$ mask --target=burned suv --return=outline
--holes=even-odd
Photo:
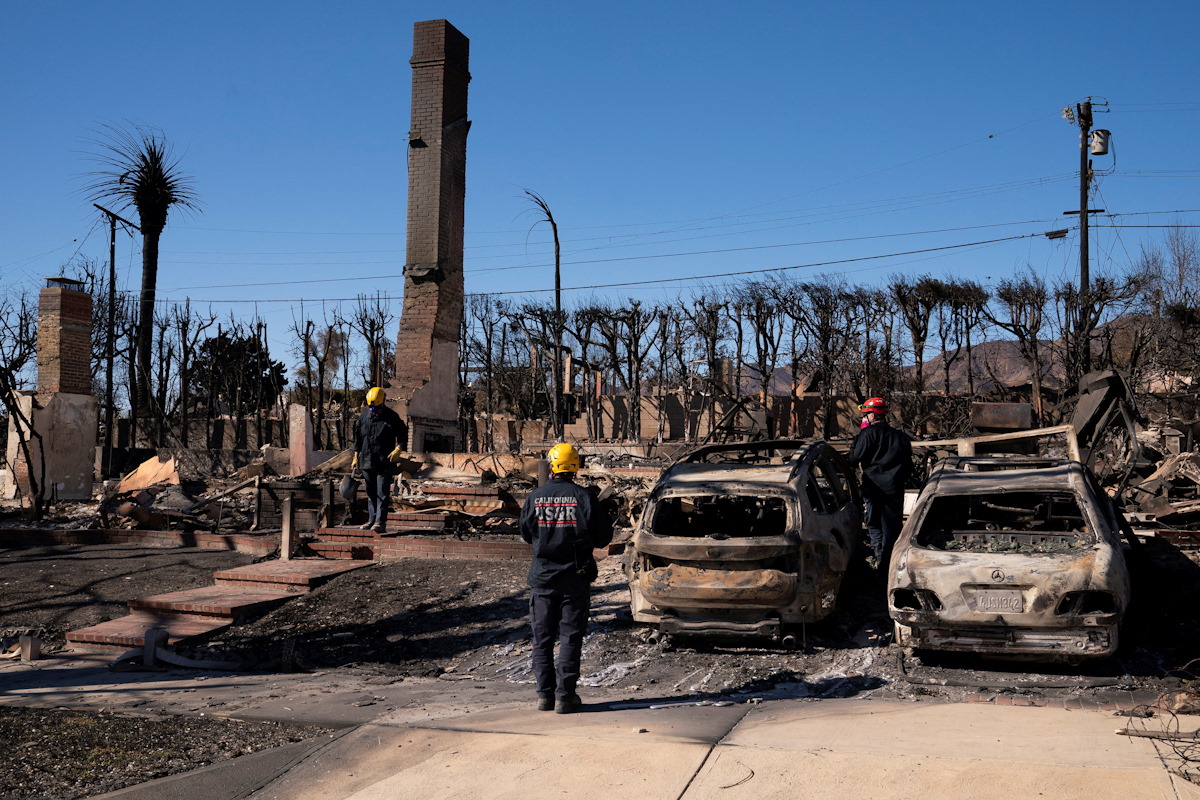
[[[888,602],[898,644],[922,649],[1017,655],[1054,660],[1109,657],[1118,647],[1118,628],[1129,601],[1130,589],[1121,536],[1124,523],[1091,474],[1079,462],[1021,457],[954,457],[936,464],[895,546],[889,572]]]
[[[682,457],[665,471],[649,496],[625,559],[634,620],[658,624],[663,633],[781,638],[787,636],[785,625],[818,621],[830,613],[861,530],[857,483],[847,462],[824,441],[772,440],[758,442],[702,446]]]

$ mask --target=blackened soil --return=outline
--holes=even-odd
[[[32,709],[0,706],[0,742],[4,742],[4,757],[0,759],[0,800],[71,799],[93,796],[288,743],[330,734],[327,729],[212,719],[182,718],[140,718],[106,713]]]
[[[198,648],[196,653],[219,653],[222,658],[258,659],[270,663],[284,658],[285,643],[293,652],[294,665],[302,669],[353,667],[400,676],[436,676],[446,671],[466,655],[480,649],[516,643],[527,639],[527,563],[506,561],[406,559],[356,570],[280,607],[255,622],[230,629],[207,648]]]

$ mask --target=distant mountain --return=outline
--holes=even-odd
[[[1031,384],[1032,372],[1016,341],[1012,340],[993,340],[972,347],[972,370],[974,374],[976,392],[986,393],[1002,386],[1012,388]],[[1043,366],[1042,381],[1044,387],[1056,389],[1061,387],[1064,380],[1064,372],[1060,365],[1052,365],[1050,357],[1055,342],[1043,341],[1040,346],[1040,360]],[[950,388],[952,394],[965,393],[968,387],[966,352],[964,348],[956,354],[950,353]],[[924,363],[924,377],[927,389],[934,391],[943,389],[945,384],[943,369],[944,356],[940,355]]]
[[[972,365],[977,393],[988,393],[1000,387],[1015,388],[1028,385],[1031,380],[1031,371],[1014,340],[995,340],[974,345],[972,351]],[[1048,389],[1059,389],[1063,381],[1063,369],[1058,365],[1051,366],[1050,357],[1055,342],[1045,340],[1042,344],[1041,360],[1044,366],[1042,376],[1043,386]],[[950,388],[952,394],[966,393],[968,387],[966,353],[964,348],[952,360],[950,368]],[[938,392],[944,388],[943,356],[940,355],[924,363],[924,376],[927,391]],[[770,394],[775,395],[790,395],[792,381],[789,366],[781,366],[774,370],[770,384]],[[761,385],[757,371],[751,365],[743,365],[739,382],[743,395],[758,394]],[[812,373],[804,372],[798,378],[801,392],[807,391],[813,377]]]

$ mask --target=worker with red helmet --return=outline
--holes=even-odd
[[[862,490],[865,506],[865,519],[877,569],[884,570],[888,568],[892,549],[901,529],[905,485],[912,472],[912,450],[910,437],[902,431],[889,425],[886,418],[889,408],[888,403],[881,397],[871,397],[859,407],[863,413],[862,426],[853,443],[849,456],[850,462],[862,468]]]

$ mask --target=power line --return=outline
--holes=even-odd
[[[571,287],[563,287],[564,290],[579,290],[613,288],[716,278],[772,273],[873,260],[971,247],[1043,236],[1039,233],[1015,236],[962,244],[870,256],[811,263],[807,264],[752,270],[736,271],[697,276],[690,276],[639,281]],[[521,291],[511,291],[488,293],[494,295],[545,293],[554,289],[532,289]]]
[[[1057,219],[1045,220],[1033,220],[917,231],[765,245],[659,254],[570,261],[563,262],[564,266],[594,264],[730,253],[803,246],[820,245],[963,231],[999,227],[1057,222]],[[173,292],[222,288],[248,288],[279,285],[292,285],[396,279],[404,277],[400,274],[394,274],[247,283],[177,287],[162,291]],[[470,274],[549,267],[553,264],[534,264],[516,266],[469,270],[464,271]],[[318,265],[355,265],[373,263],[396,263],[387,261],[383,262],[294,262],[285,266]]]
[[[1012,236],[945,246],[851,258],[777,267],[658,279],[567,287],[562,289],[572,291],[639,286],[687,281],[701,281],[709,279],[773,273],[898,257],[976,247],[1004,242],[1041,237],[1043,233]],[[253,300],[237,299],[202,299],[195,302],[219,303],[276,302],[298,303],[311,301],[303,299],[269,299],[258,298]],[[553,292],[554,288],[544,289],[533,289],[480,293],[492,296]],[[357,297],[341,298],[322,298],[327,302],[354,301]],[[385,298],[394,299],[385,294]]]

